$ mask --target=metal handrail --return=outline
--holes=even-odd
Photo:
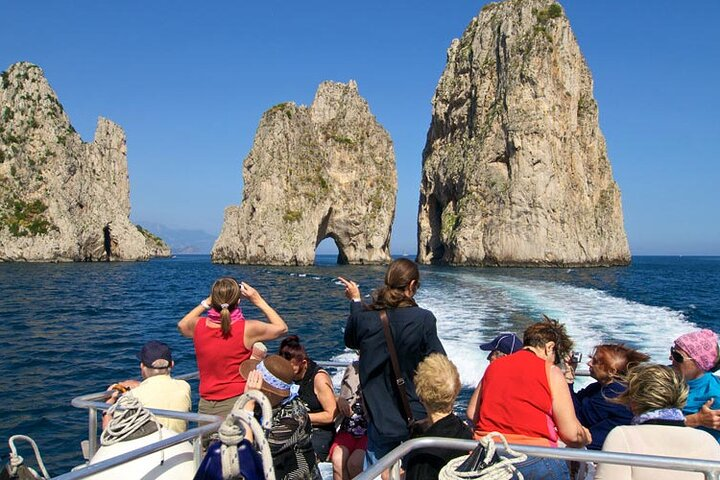
[[[57,477],[53,477],[54,480],[71,480],[85,478],[89,476],[161,450],[188,440],[195,439],[195,463],[197,468],[199,462],[201,437],[205,434],[216,431],[224,419],[218,416],[195,413],[149,408],[152,413],[158,416],[173,418],[193,422],[210,422],[171,437],[109,459]],[[88,451],[90,459],[97,452],[98,430],[97,412],[109,409],[111,405],[104,402],[109,396],[110,392],[104,391],[79,396],[72,399],[71,405],[77,408],[88,409]],[[421,448],[429,438],[408,441],[391,452],[372,468],[361,475],[362,478],[374,478],[374,476],[365,476],[370,472],[381,472],[390,465],[397,462],[397,459],[389,460],[390,456],[399,449],[408,448]],[[442,447],[447,441],[456,442],[466,442],[465,446],[450,446],[446,448],[472,449],[477,442],[448,439],[432,439],[440,441]],[[338,369],[347,367],[348,362],[319,361],[318,365],[324,368]],[[182,380],[193,380],[199,378],[199,372],[195,372],[174,376],[174,378]],[[584,371],[577,371],[576,376],[587,376],[590,372]],[[525,447],[518,447],[518,451],[525,451]],[[707,478],[720,479],[718,476],[706,477]],[[559,458],[549,454],[548,458]],[[717,463],[720,469],[720,462],[710,462]],[[378,469],[381,464],[386,466]]]
[[[582,462],[608,463],[640,467],[647,467],[703,473],[707,480],[720,480],[720,461],[701,460],[695,459],[597,451],[568,448],[556,448],[510,444],[513,450],[527,454],[528,456],[559,459]],[[475,448],[479,442],[475,440],[466,440],[436,437],[424,437],[404,442],[383,457],[374,465],[359,475],[355,480],[371,480],[380,476],[383,471],[391,468],[411,451],[423,448],[444,448],[469,451]],[[496,444],[496,448],[499,453],[505,453],[505,447],[501,444]]]
[[[218,421],[210,424],[203,425],[142,447],[119,455],[114,457],[53,478],[52,480],[73,480],[85,478],[109,469],[129,462],[181,443],[194,439],[197,441],[205,434],[216,431],[219,427],[222,421]]]

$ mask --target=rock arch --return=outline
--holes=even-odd
[[[325,82],[321,84],[310,107],[298,106],[291,102],[277,105],[265,112],[260,121],[252,148],[244,162],[243,171],[244,187],[242,205],[226,208],[222,231],[212,250],[212,261],[223,263],[286,265],[310,265],[314,263],[316,248],[323,239],[332,237],[338,248],[338,262],[352,264],[376,264],[390,262],[389,243],[396,202],[397,180],[394,153],[390,136],[371,114],[367,102],[359,95],[356,83],[351,80],[348,84]]]

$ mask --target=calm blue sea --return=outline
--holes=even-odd
[[[365,294],[382,282],[383,267],[336,266],[334,257],[319,257],[315,267],[258,267],[213,265],[207,256],[179,256],[173,259],[134,263],[0,264],[0,452],[7,461],[7,438],[13,434],[28,434],[38,442],[51,475],[59,475],[82,461],[79,444],[86,434],[86,412],[71,408],[69,400],[78,395],[102,390],[110,383],[139,375],[135,353],[146,340],[159,339],[172,345],[178,374],[196,370],[192,342],[179,336],[175,326],[178,320],[208,294],[213,280],[227,274],[254,285],[306,344],[309,353],[317,359],[340,360],[352,358],[343,345],[342,333],[348,306],[335,279],[339,275],[357,280]],[[543,313],[565,321],[581,352],[588,353],[596,343],[620,340],[647,351],[657,361],[666,362],[669,345],[676,336],[700,326],[720,330],[720,307],[717,303],[720,283],[720,257],[635,257],[631,266],[623,268],[583,269],[494,269],[423,267],[418,303],[436,314],[440,336],[451,359],[458,365],[465,388],[462,399],[477,382],[487,362],[477,345],[502,331],[519,331]],[[249,306],[245,311],[247,318],[258,318],[258,312]]]

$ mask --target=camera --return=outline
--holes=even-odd
[[[571,354],[570,363],[576,365],[580,363],[582,359],[582,353],[580,352],[572,351]]]

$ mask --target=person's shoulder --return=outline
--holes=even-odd
[[[627,439],[627,433],[632,432],[631,428],[637,428],[637,426],[631,426],[623,425],[614,427],[607,435],[602,447],[603,450],[607,450],[619,452],[625,451],[622,449],[627,449],[628,442]]]
[[[399,315],[408,318],[418,321],[427,322],[435,322],[436,320],[435,316],[431,311],[421,307],[417,306],[410,306],[396,309]]]
[[[191,389],[190,385],[187,381],[180,379],[175,378],[171,378],[172,381],[174,385],[178,388],[180,388],[189,390]]]
[[[449,426],[454,430],[453,438],[469,439],[473,439],[473,433],[471,428],[459,417],[454,413],[452,413],[447,417]]]
[[[716,386],[720,389],[720,377],[711,372],[706,372],[704,376],[707,382],[714,386]]]

